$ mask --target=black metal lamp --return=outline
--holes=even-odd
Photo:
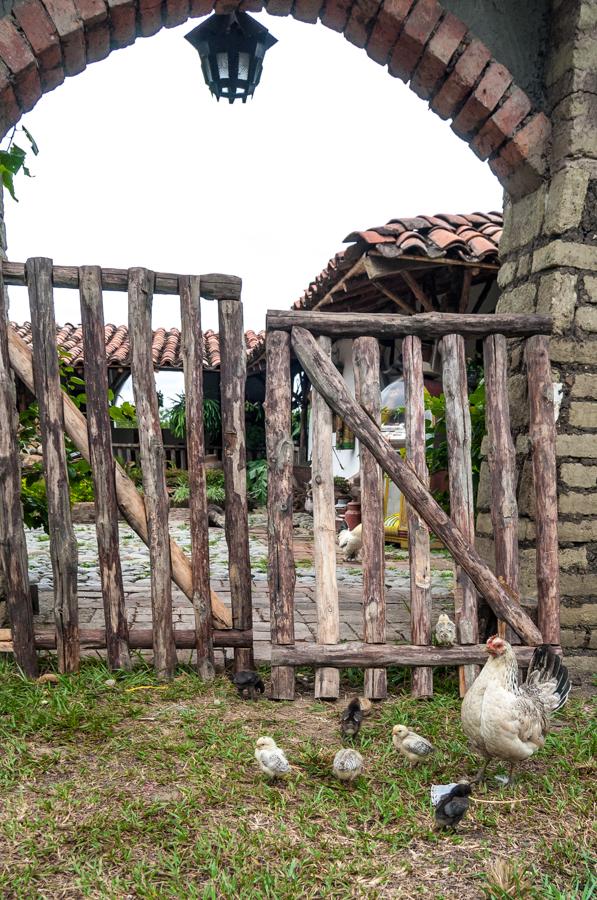
[[[218,100],[222,97],[233,103],[235,99],[242,99],[243,104],[252,95],[260,80],[265,52],[277,42],[264,26],[244,12],[237,11],[231,14],[215,14],[186,35],[187,39],[199,53],[204,77],[211,92]]]

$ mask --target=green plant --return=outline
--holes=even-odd
[[[9,192],[14,201],[18,202],[14,189],[14,178],[21,170],[26,177],[32,177],[28,167],[24,164],[28,153],[15,143],[14,139],[17,132],[17,128],[15,125],[8,139],[8,146],[4,149],[0,150],[0,175],[3,185]],[[34,139],[25,126],[21,126],[21,130],[29,143],[31,150],[34,155],[38,155],[39,149]]]
[[[206,469],[207,498],[209,502],[220,505],[225,502],[224,474],[222,469]]]
[[[265,417],[263,404],[245,401],[245,416],[246,446],[248,451],[263,455],[265,452]]]
[[[341,476],[334,476],[334,484],[335,488],[343,494],[348,495],[350,494],[350,485],[347,479]]]
[[[247,480],[248,498],[255,506],[264,506],[267,501],[267,484],[268,480],[267,463],[266,459],[251,460],[247,465]]]

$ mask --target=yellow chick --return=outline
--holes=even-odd
[[[412,765],[416,765],[426,758],[435,751],[434,746],[425,738],[417,734],[403,725],[395,725],[392,731],[392,741],[395,748],[407,758]]]
[[[283,750],[277,746],[275,742],[271,737],[265,736],[258,739],[256,744],[255,757],[262,772],[271,779],[284,777],[290,773],[290,766]]]
[[[363,757],[359,752],[351,748],[343,748],[336,753],[333,762],[333,773],[335,777],[342,781],[346,781],[351,782],[359,776],[363,767]]]

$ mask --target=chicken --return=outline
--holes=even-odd
[[[358,524],[353,530],[343,529],[338,536],[338,543],[340,547],[344,549],[344,556],[345,560],[349,560],[355,558],[362,548],[362,525]]]
[[[435,628],[435,635],[438,646],[452,647],[456,640],[456,624],[451,620],[447,614],[443,613],[438,618]]]
[[[461,717],[463,730],[475,749],[484,759],[482,767],[474,781],[483,780],[488,763],[494,759],[510,763],[509,783],[513,781],[514,767],[543,747],[548,730],[550,716],[566,703],[571,687],[567,669],[549,645],[541,645],[535,649],[525,683],[519,687],[517,661],[511,645],[496,635],[486,641],[489,658],[481,672],[463,699]]]
[[[275,741],[271,737],[265,736],[257,740],[255,752],[255,757],[262,772],[272,779],[284,777],[290,773],[290,767],[284,751],[276,745]]]
[[[234,674],[232,681],[236,687],[241,698],[245,698],[246,692],[252,701],[256,700],[255,692],[264,693],[265,687],[261,678],[257,672],[249,670],[243,670]]]
[[[353,698],[347,707],[343,712],[341,716],[340,725],[342,733],[345,737],[357,737],[362,723],[363,715],[359,698]]]
[[[417,734],[403,725],[395,725],[392,731],[392,740],[394,747],[408,759],[412,765],[416,765],[435,751],[434,746],[425,738]]]
[[[455,829],[462,819],[469,808],[470,800],[470,795],[472,790],[470,782],[461,782],[457,784],[440,799],[435,808],[435,827],[437,831],[443,828],[450,828]]]
[[[361,709],[362,714],[364,717],[368,717],[372,710],[372,701],[368,698],[362,697],[358,698]]]
[[[363,756],[357,751],[350,748],[345,748],[338,751],[335,756],[333,762],[333,773],[338,780],[351,782],[359,776],[363,767]]]

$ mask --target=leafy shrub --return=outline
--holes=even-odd
[[[249,501],[256,506],[264,506],[267,501],[267,486],[268,482],[267,459],[258,459],[247,462],[247,489]]]

